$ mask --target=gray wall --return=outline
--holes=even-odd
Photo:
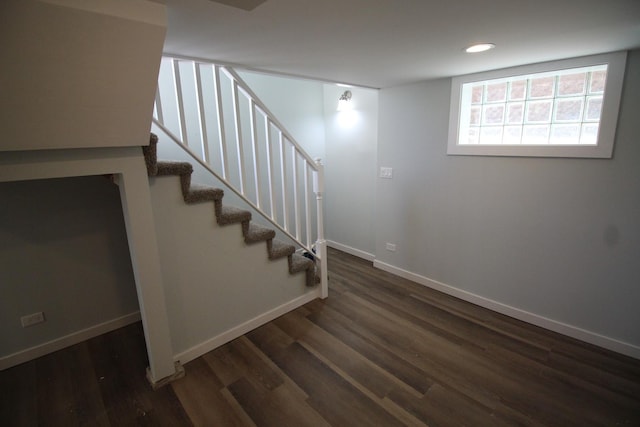
[[[326,144],[325,177],[326,186],[325,205],[325,219],[326,237],[332,246],[371,260],[375,251],[375,193],[377,144],[378,90],[358,88],[349,88],[352,94],[353,111],[337,111],[338,98],[347,89],[335,85],[325,84],[324,89],[324,105]]]
[[[325,237],[338,247],[371,259],[375,250],[375,190],[377,143],[378,91],[351,87],[353,110],[348,112],[337,112],[337,100],[346,88],[330,84],[245,72],[240,75],[312,157],[321,157],[325,166],[325,192],[324,199]]]
[[[138,303],[120,201],[119,188],[101,176],[0,183],[0,310],[0,357],[58,338],[137,311]],[[23,329],[19,317],[43,310],[47,322]]]
[[[394,167],[394,180],[377,180],[376,237],[376,257],[379,261],[507,305],[634,345],[640,345],[640,262],[640,122],[640,50],[629,54],[614,155],[613,159],[512,158],[446,156],[449,102],[451,79],[445,79],[386,89],[380,92],[378,165]],[[397,243],[397,253],[385,251],[385,242]]]

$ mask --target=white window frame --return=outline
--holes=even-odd
[[[447,155],[512,156],[596,158],[612,158],[617,120],[621,96],[626,62],[627,51],[534,64],[455,77],[452,80],[448,143]],[[461,97],[463,84],[495,79],[598,65],[608,64],[607,76],[597,143],[596,145],[514,145],[458,144],[458,134],[460,126]]]

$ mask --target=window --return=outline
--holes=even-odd
[[[575,157],[588,157],[611,158],[626,59],[626,51],[609,54],[544,63],[453,78],[452,85],[448,154],[473,155]]]

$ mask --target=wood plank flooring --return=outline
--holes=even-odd
[[[157,426],[168,425],[179,426],[192,424],[172,389],[168,386],[153,393],[145,377],[145,370],[148,363],[141,322],[129,326],[9,369],[0,372],[0,426],[123,426],[142,425]]]
[[[185,365],[186,377],[154,393],[145,381],[143,372],[147,362],[141,326],[136,324],[0,373],[0,425],[15,426],[43,425],[62,426],[80,425],[115,426],[129,425],[176,426],[625,426],[640,426],[640,362],[518,321],[431,290],[373,268],[370,263],[335,250],[329,250],[330,296],[326,301],[314,301]]]

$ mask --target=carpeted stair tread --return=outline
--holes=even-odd
[[[193,170],[193,167],[190,163],[186,162],[172,161],[157,161],[157,176],[176,175],[192,174]]]
[[[291,274],[294,274],[306,270],[311,270],[313,273],[315,269],[315,263],[311,260],[297,253],[293,253],[290,257],[289,266],[289,270]]]
[[[265,241],[269,240],[274,238],[276,233],[273,229],[267,228],[251,222],[243,222],[243,232],[245,241],[247,244]]]
[[[218,215],[217,216],[217,221],[219,225],[226,225],[231,224],[240,223],[251,220],[251,212],[244,210],[231,206],[220,206]]]
[[[224,195],[224,191],[221,189],[208,186],[201,185],[195,184],[191,184],[189,188],[186,193],[183,193],[184,201],[190,204],[212,201],[221,200]]]
[[[281,241],[276,239],[271,239],[273,240],[267,241],[267,246],[269,258],[273,260],[289,256],[296,252],[295,246]]]

